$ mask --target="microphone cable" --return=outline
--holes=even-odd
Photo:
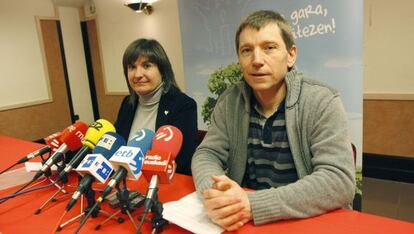
[[[0,172],[0,175],[9,170],[15,166],[19,164],[19,162],[17,162],[7,168]]]
[[[13,197],[15,197],[14,195],[18,194],[20,192],[30,185],[30,184],[34,182],[35,180],[32,179],[32,180],[27,183],[19,189],[12,194],[11,193],[10,197],[1,201],[0,200],[0,204],[4,203],[4,202]]]
[[[50,187],[55,184],[47,184],[49,185],[45,185],[40,187],[28,189],[24,191],[22,191],[16,192],[10,195],[3,197],[0,198],[0,204],[4,202],[3,201],[7,200],[14,197],[25,194],[30,192],[39,190],[44,189]]]

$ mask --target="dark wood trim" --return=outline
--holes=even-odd
[[[60,48],[62,63],[62,65],[66,87],[66,91],[68,99],[69,109],[72,124],[73,123],[75,123],[79,118],[79,116],[75,114],[74,109],[70,86],[68,73],[66,60],[64,47],[63,40],[62,30],[61,28],[60,21],[56,21],[56,25],[58,34],[58,37]]]
[[[83,41],[85,57],[87,71],[88,75],[88,79],[91,97],[92,109],[93,107],[94,120],[100,119],[100,116],[98,104],[96,87],[95,82],[95,76],[94,74],[90,47],[89,42],[88,27],[87,22],[81,22],[81,28]]]
[[[393,156],[377,154],[369,153],[363,153],[363,176],[368,177],[380,179],[390,180],[409,183],[414,183],[414,158],[412,157]]]

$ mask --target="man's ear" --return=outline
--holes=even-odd
[[[297,49],[296,45],[292,45],[290,49],[288,51],[288,60],[287,62],[288,68],[292,68],[294,65],[296,60],[297,54]]]

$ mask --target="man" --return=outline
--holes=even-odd
[[[348,137],[346,115],[338,92],[318,82],[306,79],[294,69],[297,51],[290,25],[281,15],[272,11],[258,11],[247,17],[239,27],[236,36],[236,48],[244,79],[224,92],[218,100],[211,119],[211,125],[205,138],[194,154],[192,164],[192,171],[197,190],[203,197],[204,205],[211,220],[229,231],[236,230],[252,219],[256,225],[279,220],[315,216],[337,208],[345,207],[350,208],[355,189],[355,173],[351,145]],[[252,189],[256,191],[247,191],[241,187]]]

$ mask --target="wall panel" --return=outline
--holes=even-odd
[[[71,124],[68,101],[64,76],[64,72],[60,48],[57,23],[59,21],[47,19],[48,20],[41,19],[40,24],[41,35],[43,38],[43,45],[47,69],[50,81],[53,102],[14,109],[0,111],[0,134],[7,135],[22,139],[31,140],[42,138],[54,132],[59,131]],[[30,60],[25,62],[30,65]],[[17,89],[15,92],[18,93]]]
[[[367,153],[382,154],[382,155],[414,157],[414,101],[410,100],[364,100],[363,117],[363,151]]]

